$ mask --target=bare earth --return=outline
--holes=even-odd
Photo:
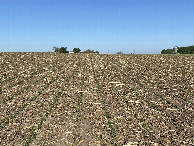
[[[1,52],[0,57],[0,146],[16,145],[75,146],[83,146],[150,145],[194,145],[194,111],[193,107],[194,97],[194,56],[182,56],[177,55],[173,56],[157,55],[122,55],[76,54],[44,53],[11,53]]]

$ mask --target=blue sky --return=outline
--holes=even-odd
[[[66,46],[69,51],[73,50],[74,47],[78,47],[83,51],[87,49],[97,50],[101,53],[114,53],[121,51],[124,53],[132,53],[134,52],[140,54],[156,54],[160,53],[162,49],[172,48],[175,46],[185,46],[194,45],[194,0],[0,0],[0,51],[16,52],[45,52],[52,51],[53,46]]]

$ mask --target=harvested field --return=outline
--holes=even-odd
[[[160,55],[110,55],[88,54],[71,54],[49,53],[12,53],[0,52],[0,66],[1,64],[0,76],[0,145],[4,146],[13,145],[27,145],[72,146],[88,146],[137,145],[194,145],[194,111],[193,107],[194,99],[194,56],[182,56],[176,55],[172,56]]]

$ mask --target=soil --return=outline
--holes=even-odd
[[[185,56],[145,55],[114,55],[92,54],[71,54],[49,53],[11,53],[1,52],[0,57],[1,61],[0,82],[0,145],[4,146],[11,145],[26,145],[71,146],[88,146],[137,145],[192,145],[194,142],[194,124],[193,120],[194,114],[193,110],[194,94],[194,78],[193,74],[194,56]]]

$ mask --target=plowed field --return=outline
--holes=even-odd
[[[193,106],[194,98],[194,56],[181,56],[177,55],[173,56],[155,55],[110,55],[88,54],[71,54],[49,53],[9,53],[1,52],[0,57],[0,146],[17,145],[25,145],[72,146],[87,146],[146,145],[194,145],[194,110]]]

